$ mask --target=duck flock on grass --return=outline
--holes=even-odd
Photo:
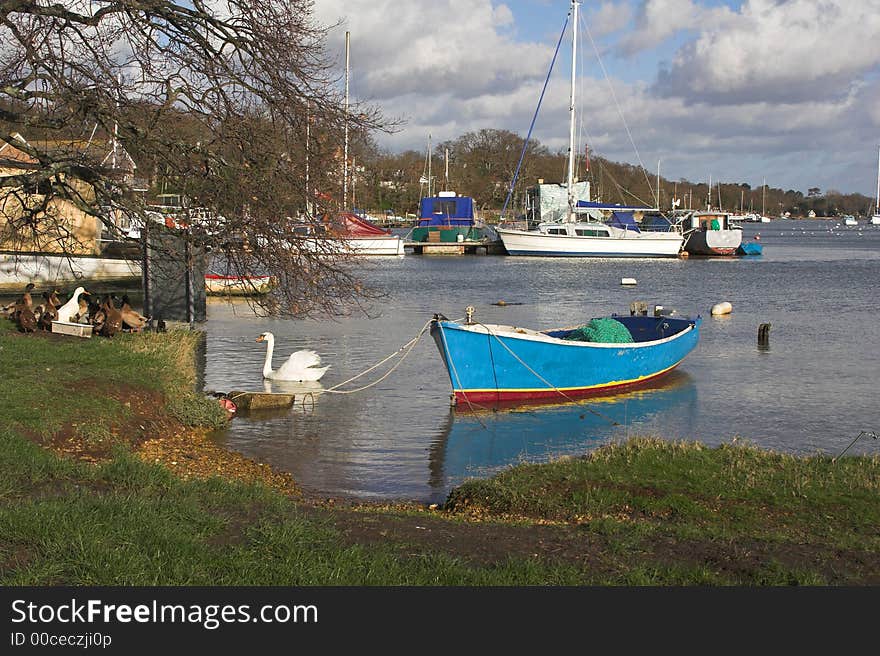
[[[22,332],[28,333],[40,330],[51,331],[53,321],[91,325],[95,333],[109,338],[121,331],[141,331],[150,319],[132,309],[127,295],[123,295],[120,299],[111,294],[105,295],[100,299],[96,298],[82,287],[77,287],[67,301],[62,303],[57,290],[42,292],[43,302],[35,306],[33,297],[34,283],[29,283],[20,297],[14,302],[2,308],[2,313],[16,323]]]

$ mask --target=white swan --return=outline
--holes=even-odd
[[[294,352],[277,371],[272,369],[272,358],[274,347],[274,335],[270,332],[264,332],[258,336],[255,341],[260,342],[265,341],[267,345],[266,357],[263,369],[263,377],[266,379],[284,381],[318,381],[330,367],[320,367],[320,356],[313,350],[303,350]]]
[[[81,286],[76,288],[71,298],[67,302],[57,309],[57,321],[64,322],[70,322],[72,317],[79,313],[79,297],[83,294],[90,294]]]

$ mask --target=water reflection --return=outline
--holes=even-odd
[[[697,412],[697,387],[691,376],[683,371],[674,371],[657,384],[621,394],[592,398],[577,402],[521,406],[473,411],[451,410],[445,420],[442,435],[430,446],[429,467],[429,484],[436,497],[468,478],[484,477],[509,466],[524,462],[540,462],[564,455],[581,455],[616,438],[650,434],[656,429],[656,419],[675,415],[679,424],[692,424]]]
[[[319,381],[287,381],[263,379],[263,391],[267,393],[276,393],[293,394],[297,397],[311,395],[316,398],[326,389]]]

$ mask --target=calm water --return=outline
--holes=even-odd
[[[759,232],[765,253],[758,258],[667,260],[550,259],[495,256],[437,257],[411,255],[364,264],[363,277],[388,295],[374,310],[379,316],[330,321],[292,321],[253,317],[245,304],[209,303],[206,390],[263,389],[261,371],[266,349],[253,341],[265,329],[276,334],[275,367],[292,351],[311,347],[332,367],[321,382],[326,388],[357,374],[412,339],[434,312],[461,318],[467,305],[476,307],[478,320],[543,328],[575,324],[612,312],[626,313],[634,299],[704,316],[700,343],[673,374],[654,387],[573,405],[560,405],[478,415],[449,409],[450,383],[433,341],[426,334],[392,376],[366,391],[350,395],[319,395],[312,404],[273,414],[238,418],[217,438],[237,451],[291,473],[304,488],[322,495],[441,502],[452,487],[469,477],[482,477],[520,461],[542,461],[564,454],[581,454],[617,438],[646,434],[718,444],[737,436],[765,447],[796,454],[841,452],[861,430],[880,430],[876,401],[880,345],[875,286],[880,278],[880,227],[834,228],[835,222],[779,221],[744,226],[746,239]],[[769,350],[757,348],[758,324],[772,323]],[[864,438],[849,453],[880,453],[878,441]],[[733,314],[718,318],[708,316],[712,304],[731,301]],[[637,287],[620,286],[622,277],[637,278]],[[358,382],[372,382],[386,367]],[[523,305],[493,306],[499,300]]]

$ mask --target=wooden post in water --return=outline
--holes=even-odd
[[[769,347],[769,335],[771,324],[769,323],[764,323],[759,325],[758,330],[758,347]]]

